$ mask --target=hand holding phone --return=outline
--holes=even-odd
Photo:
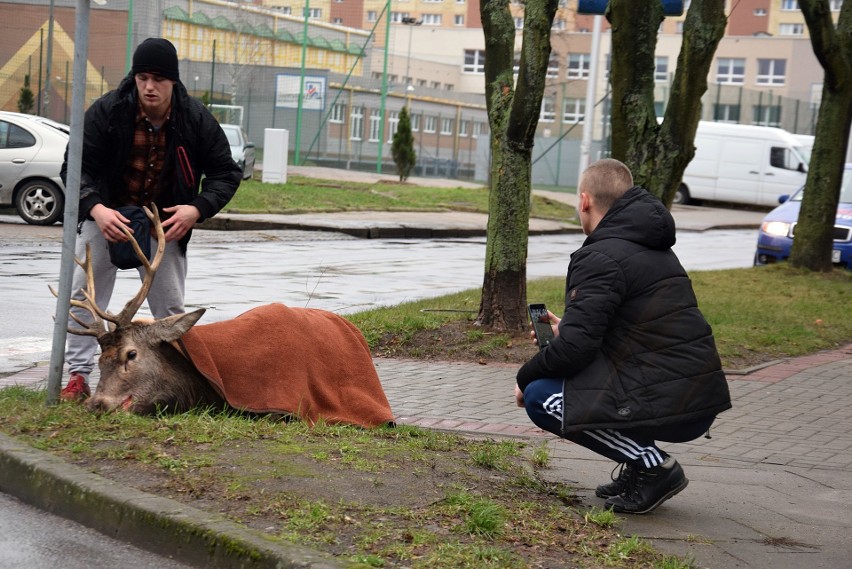
[[[542,349],[551,343],[554,338],[554,334],[551,325],[547,307],[543,304],[529,304],[528,308],[531,322],[536,336],[536,341],[540,349]]]

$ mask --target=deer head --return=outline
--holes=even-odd
[[[200,404],[219,405],[224,403],[187,359],[172,345],[196,323],[204,313],[204,309],[153,320],[132,320],[147,295],[165,252],[165,238],[158,212],[154,205],[153,212],[145,206],[145,213],[151,221],[157,238],[157,246],[153,259],[149,262],[127,227],[121,226],[146,270],[140,290],[117,315],[100,308],[95,301],[95,289],[90,244],[86,244],[86,260],[75,259],[87,274],[87,286],[81,290],[84,300],[71,299],[71,305],[89,311],[93,318],[93,323],[87,323],[70,313],[71,318],[82,328],[68,327],[68,333],[95,336],[102,349],[99,360],[100,378],[96,392],[86,404],[91,411],[107,411],[122,409],[139,414],[151,414],[159,410],[181,412]]]

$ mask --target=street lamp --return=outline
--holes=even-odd
[[[406,88],[409,98],[412,91],[414,90],[410,74],[410,64],[412,41],[413,33],[413,29],[410,29],[409,34],[408,51],[407,55],[406,74],[407,87]],[[402,24],[410,26],[418,26],[422,24],[422,20],[418,21],[416,18],[408,17],[404,17],[400,20]]]

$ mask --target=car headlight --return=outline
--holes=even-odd
[[[786,222],[776,221],[769,221],[767,222],[763,222],[761,229],[764,233],[775,236],[784,237],[788,236],[790,230],[791,224]]]

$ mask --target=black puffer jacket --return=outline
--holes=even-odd
[[[659,200],[640,187],[634,187],[615,203],[572,258],[568,270],[565,311],[560,324],[558,337],[520,369],[516,378],[521,389],[537,378],[564,377],[563,432],[602,428],[625,428],[683,422],[717,414],[731,407],[729,391],[709,324],[699,310],[690,280],[671,248],[675,242],[675,221]]]
[[[241,173],[231,154],[227,139],[219,124],[201,102],[190,97],[182,84],[178,81],[174,86],[171,115],[167,128],[167,149],[162,178],[165,188],[156,203],[159,210],[175,205],[187,204],[195,206],[201,214],[200,222],[218,213],[234,195],[241,181]],[[133,75],[127,75],[115,90],[108,93],[93,103],[86,112],[85,119],[80,194],[79,222],[88,219],[91,208],[99,202],[110,208],[120,207],[119,197],[126,194],[123,172],[131,148],[138,106],[136,85]],[[62,180],[66,181],[68,150],[61,172]],[[190,237],[191,231],[180,241],[183,250]]]

